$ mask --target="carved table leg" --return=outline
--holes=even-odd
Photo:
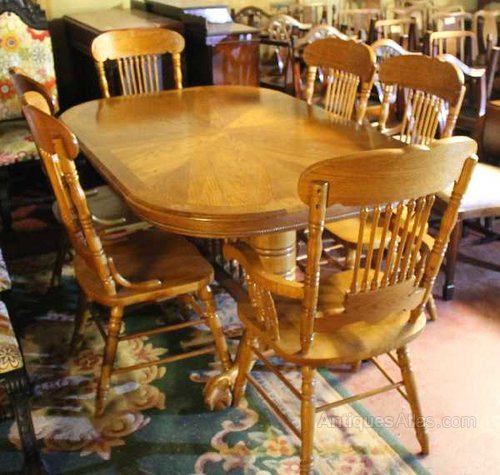
[[[249,244],[254,248],[259,255],[264,266],[270,271],[288,279],[295,279],[296,271],[296,231],[290,231],[288,232],[276,233],[259,236],[248,239]],[[211,377],[204,388],[204,397],[206,406],[211,410],[219,410],[224,409],[230,406],[232,402],[232,392],[237,374],[238,373],[236,363],[234,363],[232,367],[221,374]]]
[[[24,462],[23,473],[30,474],[42,474],[46,473],[43,467],[39,452],[37,447],[37,443],[31,416],[30,397],[30,393],[28,379],[24,369],[8,373],[2,383],[5,388],[11,402],[17,424],[24,457]]]

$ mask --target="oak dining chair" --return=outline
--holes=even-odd
[[[500,9],[496,9],[494,10],[481,10],[477,11],[473,14],[472,27],[473,31],[478,35],[478,42],[480,47],[485,48],[490,40],[494,46],[498,45],[499,31]]]
[[[417,47],[416,28],[416,23],[414,18],[398,18],[394,19],[390,19],[374,20],[371,22],[369,36],[368,34],[370,44],[378,40],[385,39],[390,39],[396,41],[401,46],[411,51],[416,51]]]
[[[326,38],[334,37],[345,41],[349,40],[349,37],[336,28],[325,24],[321,24],[313,27],[302,37],[297,39],[293,39],[292,45],[293,53],[293,75],[295,96],[300,99],[302,98],[307,74],[307,66],[304,62],[303,55],[305,47],[315,41]]]
[[[86,191],[87,200],[94,225],[98,227],[99,231],[122,237],[126,233],[140,226],[144,227],[146,223],[140,223],[115,192],[108,185],[102,185]],[[49,93],[43,85],[27,75],[19,68],[10,68],[9,73],[17,95],[22,106],[31,105],[48,114],[54,116],[58,110]],[[69,251],[69,244],[64,234],[59,240],[57,254],[52,274],[50,287],[53,288],[60,283],[64,262]],[[58,222],[62,224],[61,214],[56,200],[53,206],[53,213]],[[42,168],[45,169],[42,160]]]
[[[428,27],[428,14],[429,16],[428,5],[424,4],[407,6],[403,7],[397,7],[389,9],[386,11],[387,18],[395,18],[399,19],[402,18],[413,19],[415,22],[415,26],[417,42],[420,45],[423,36]]]
[[[230,358],[210,287],[213,277],[213,269],[192,244],[180,236],[161,232],[152,228],[140,230],[120,240],[108,240],[98,234],[94,227],[86,198],[80,184],[74,161],[79,152],[78,141],[63,123],[32,106],[28,105],[23,108],[38,147],[59,205],[62,218],[75,253],[74,262],[75,275],[81,290],[71,348],[73,353],[78,347],[86,321],[91,317],[90,303],[94,302],[110,309],[110,318],[104,326],[97,316],[93,318],[105,340],[105,349],[96,397],[95,412],[97,416],[102,415],[109,393],[111,376],[143,368],[216,352],[226,370],[230,365]],[[189,328],[207,322],[215,341],[215,345],[138,364],[132,366],[115,368],[114,365],[118,342]],[[131,334],[122,331],[123,311],[132,305],[164,301],[173,298],[183,299],[202,318],[173,324]]]
[[[337,19],[337,24],[340,29],[348,35],[354,35],[363,40],[368,36],[370,25],[372,20],[379,20],[382,16],[381,10],[377,8],[356,8],[352,9],[342,9],[338,12]]]
[[[109,61],[115,62],[122,95],[133,95],[157,92],[163,89],[163,59],[164,55],[170,55],[172,63],[175,88],[182,89],[181,55],[185,46],[184,38],[178,32],[160,28],[153,29],[136,29],[114,30],[103,33],[95,38],[92,44],[92,54],[96,63],[102,95],[106,98],[110,97],[110,85],[107,77],[105,64]]]
[[[309,233],[307,265],[304,282],[291,282],[268,273],[251,247],[242,242],[225,245],[224,253],[227,260],[236,260],[246,271],[248,294],[238,302],[238,314],[244,326],[244,334],[237,353],[237,374],[233,390],[233,405],[238,405],[244,394],[247,381],[278,411],[277,407],[250,373],[256,358],[280,379],[301,404],[300,430],[280,412],[289,429],[301,440],[300,474],[312,473],[315,417],[320,412],[391,390],[395,389],[408,401],[412,411],[415,430],[423,454],[429,453],[429,444],[407,346],[424,330],[426,319],[423,310],[430,295],[452,230],[456,222],[458,209],[476,162],[476,144],[472,139],[460,137],[442,140],[424,148],[409,146],[399,149],[375,150],[318,162],[304,171],[299,179],[298,190],[301,199],[309,208]],[[314,397],[314,381],[319,367],[354,363],[360,360],[371,360],[390,384],[344,399],[317,406]],[[320,265],[326,210],[333,205],[355,206],[360,208],[359,236],[354,269],[336,273]],[[449,202],[436,239],[431,249],[425,248],[423,238],[436,193],[453,184],[453,197]],[[298,388],[281,372],[273,357],[300,368],[302,383]],[[387,354],[401,371],[401,380],[391,377],[376,357]],[[375,225],[369,223],[380,223],[388,245],[373,247]],[[369,244],[365,253],[363,236],[366,228],[371,228]]]
[[[404,55],[389,58],[382,62],[379,69],[379,79],[384,88],[384,96],[379,124],[379,129],[383,132],[395,136],[404,143],[410,144],[428,144],[435,139],[437,134],[442,138],[451,137],[453,133],[462,104],[465,92],[464,79],[463,73],[452,63],[423,55]],[[404,99],[404,108],[401,112],[402,116],[401,123],[389,130],[386,125],[391,106],[395,103],[398,93],[402,94]]]
[[[464,76],[466,91],[463,104],[457,122],[457,128],[462,131],[471,132],[475,130],[477,121],[485,114],[488,97],[487,68],[483,67],[471,67],[466,65],[455,56],[450,54],[443,54],[438,56],[438,59],[452,63],[461,71]]]
[[[477,128],[474,132],[474,137],[477,142],[480,161],[475,168],[469,187],[459,208],[458,219],[450,239],[450,243],[447,250],[444,269],[443,298],[450,301],[453,297],[455,290],[455,273],[459,258],[460,242],[465,228],[469,227],[484,236],[478,243],[495,241],[500,239],[500,234],[490,227],[491,221],[500,216],[500,189],[498,185],[500,181],[500,140],[498,134],[500,123],[500,100],[488,102],[485,115],[476,123]],[[500,265],[494,260],[493,255],[487,261],[466,257],[467,263],[480,266],[500,273]],[[436,207],[441,213],[451,198],[450,188],[438,193]],[[479,223],[482,219],[486,220],[484,226]]]
[[[475,63],[478,53],[477,37],[475,33],[471,31],[455,30],[449,31],[443,31],[431,32],[428,37],[428,44],[424,48],[424,52],[431,56],[436,56],[444,54],[452,54],[470,67]]]
[[[292,59],[292,38],[298,34],[302,24],[297,20],[289,15],[279,14],[271,17],[269,22],[266,27],[265,34],[261,39],[261,46],[260,73],[260,86],[278,90],[282,92],[288,92],[293,82]]]
[[[358,123],[362,122],[365,116],[369,96],[373,86],[376,64],[375,54],[369,46],[352,40],[347,41],[333,37],[315,41],[305,48],[303,57],[308,68],[305,98],[308,104],[312,104],[314,96],[318,73],[322,73],[321,87],[325,86],[326,91],[324,92],[321,104],[333,117],[348,120],[354,120]]]
[[[380,115],[381,105],[383,101],[383,86],[378,77],[378,70],[382,62],[391,57],[412,54],[422,54],[415,52],[411,52],[392,39],[383,38],[376,41],[369,46],[375,51],[377,66],[377,71],[375,77],[374,84],[378,99],[381,104],[370,105],[367,110],[370,120],[378,121]]]
[[[472,22],[472,16],[470,13],[462,11],[452,11],[454,12],[446,11],[447,12],[440,11],[436,11],[431,15],[430,20],[431,25],[434,31],[466,31],[467,24]]]
[[[379,130],[400,140],[405,144],[428,145],[434,141],[439,131],[439,137],[444,138],[452,136],[462,103],[465,90],[463,73],[453,64],[425,55],[407,55],[393,56],[383,61],[378,69],[378,79],[383,87],[383,97],[378,126]],[[359,238],[358,236],[359,222],[358,217],[327,224],[325,229],[346,248],[346,268],[354,266],[355,252]],[[404,110],[395,112],[402,115],[402,120],[395,125],[387,126],[389,117],[396,115],[390,111],[399,105],[398,97],[401,93]],[[429,300],[428,310],[432,320],[438,318],[432,296]],[[374,246],[382,245],[382,229],[376,226]],[[369,234],[364,234],[365,246],[369,241]],[[426,235],[424,240],[428,243],[432,239]]]

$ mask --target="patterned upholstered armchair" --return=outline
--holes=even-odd
[[[30,390],[28,378],[25,370],[23,358],[19,344],[13,329],[7,308],[2,300],[0,303],[0,420],[10,416],[12,411],[17,421],[18,430],[24,455],[24,468],[23,473],[35,474],[44,473],[37,447],[30,410]],[[0,250],[0,290],[2,294],[11,288],[11,280],[3,256]],[[2,402],[6,396],[10,401],[10,405],[5,406]]]
[[[9,166],[21,162],[37,159],[38,155],[27,125],[23,118],[21,108],[8,73],[9,67],[18,67],[31,77],[44,84],[54,97],[54,102],[57,102],[56,83],[51,41],[47,23],[44,13],[32,0],[0,0],[0,210],[4,229],[9,229],[11,225],[10,204],[10,189]]]

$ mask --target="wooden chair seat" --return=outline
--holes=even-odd
[[[115,305],[126,306],[147,301],[163,300],[176,296],[193,292],[197,292],[213,280],[213,270],[209,263],[205,260],[194,246],[181,236],[166,233],[152,229],[135,232],[130,238],[109,242],[103,241],[104,250],[108,258],[112,258],[117,270],[128,280],[134,282],[142,282],[154,280],[160,280],[162,284],[157,287],[144,287],[143,293],[137,287],[131,288],[121,287],[114,296],[109,296],[96,273],[78,253],[74,260],[76,276],[79,283],[91,300],[107,305]]]
[[[337,221],[325,225],[325,229],[331,233],[343,244],[350,247],[354,247],[358,243],[360,222],[359,218],[355,217],[350,219]],[[373,244],[373,249],[378,249],[383,236],[383,229],[381,226],[377,226],[375,233]],[[367,226],[363,231],[362,241],[366,247],[370,243],[371,233],[371,226]],[[423,236],[423,240],[431,249],[433,245],[433,238],[427,233]],[[385,239],[386,245],[390,241],[392,234],[388,232]],[[401,219],[405,219],[406,214],[404,211]]]
[[[459,216],[466,218],[489,216],[494,216],[500,213],[500,168],[495,166],[482,163],[478,163],[474,171],[468,188],[461,203],[459,210]],[[437,195],[438,200],[444,203],[448,203],[452,191],[449,189],[442,192]]]
[[[419,335],[426,325],[426,318],[424,312],[411,324],[409,320],[409,311],[391,315],[376,323],[362,321],[343,323],[341,317],[345,295],[349,290],[353,276],[353,270],[322,275],[318,303],[318,321],[324,318],[340,320],[335,332],[317,332],[307,355],[301,355],[300,329],[302,310],[302,301],[275,297],[275,302],[279,325],[279,340],[273,340],[269,333],[262,330],[255,317],[255,311],[249,301],[239,301],[238,306],[239,316],[245,326],[250,326],[255,333],[281,357],[296,364],[312,365],[345,364],[355,363],[361,359],[367,359],[390,351],[405,345]]]
[[[354,218],[338,221],[325,225],[325,229],[332,233],[342,244],[356,244],[358,241],[359,228],[360,222],[358,218]],[[382,238],[383,227],[376,227],[374,242],[374,249],[378,249]],[[371,227],[366,227],[363,231],[363,242],[367,244],[370,242],[371,231]],[[386,239],[390,240],[390,234]]]

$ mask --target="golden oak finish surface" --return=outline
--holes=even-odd
[[[118,190],[137,214],[160,228],[201,237],[246,237],[262,233],[298,229],[307,225],[307,209],[297,195],[297,179],[307,167],[320,160],[371,149],[401,147],[400,143],[369,127],[331,120],[328,112],[276,91],[242,86],[211,86],[132,97],[118,97],[86,103],[71,109],[62,116],[63,121],[75,132],[86,155],[110,184]],[[352,210],[338,206],[330,209],[329,220],[347,217]]]

